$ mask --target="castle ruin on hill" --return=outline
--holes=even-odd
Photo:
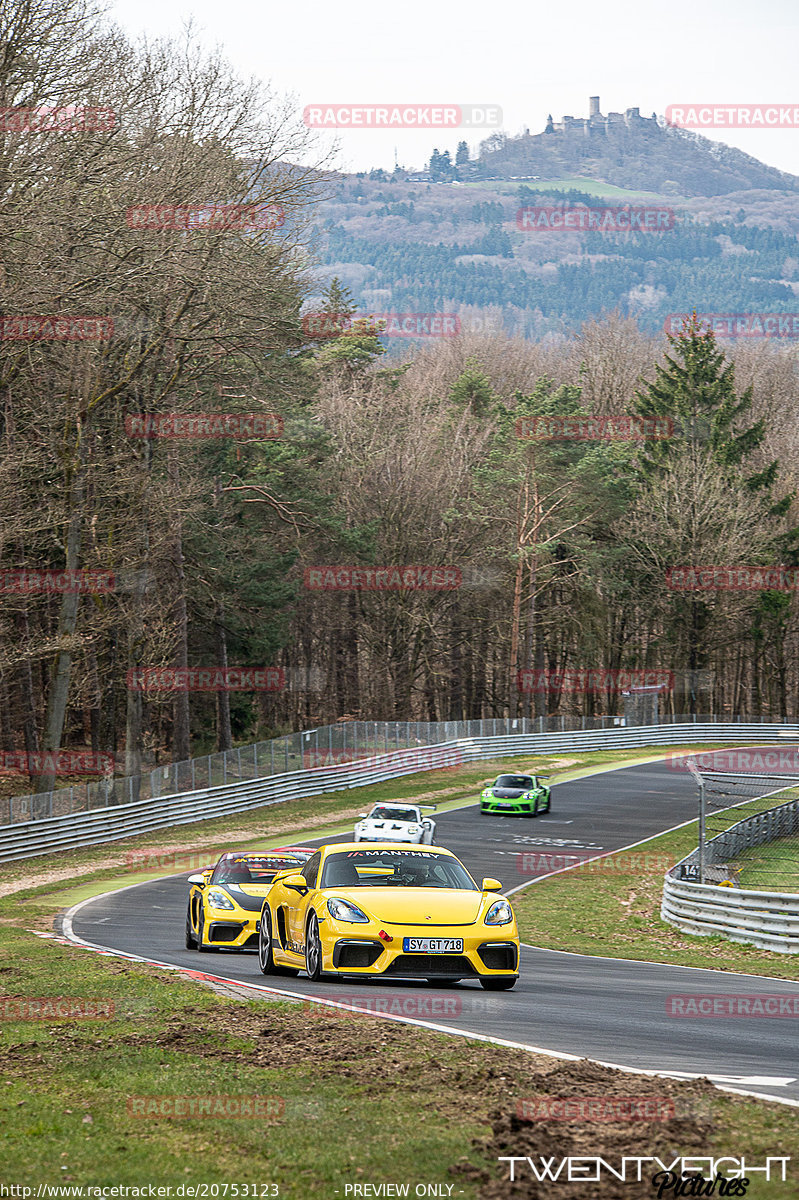
[[[638,107],[627,108],[624,112],[613,112],[603,115],[600,110],[600,96],[591,96],[589,100],[589,116],[585,118],[576,118],[570,115],[564,115],[562,121],[555,122],[550,113],[544,132],[546,134],[579,134],[588,136],[607,133],[612,130],[624,127],[642,130],[660,128],[655,113],[649,118],[641,116]]]

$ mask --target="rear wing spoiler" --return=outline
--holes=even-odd
[[[421,810],[437,811],[437,804],[418,804],[417,807]]]

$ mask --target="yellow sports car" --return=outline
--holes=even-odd
[[[188,881],[191,886],[186,917],[185,948],[206,951],[218,948],[254,951],[257,947],[257,925],[264,897],[277,873],[300,868],[315,852],[314,848],[287,847],[263,852],[229,852],[222,854],[215,866],[190,876]]]
[[[504,990],[513,987],[518,977],[519,937],[513,911],[507,899],[496,895],[503,885],[495,879],[485,878],[479,888],[455,854],[443,848],[354,842],[325,845],[299,869],[279,873],[267,892],[260,918],[258,948],[260,969],[265,975],[305,970],[312,981],[325,975],[440,980],[478,979],[485,989]]]

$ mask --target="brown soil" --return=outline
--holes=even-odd
[[[517,1168],[517,1182],[509,1185],[506,1163],[489,1170],[472,1159],[486,1156],[491,1164],[505,1155],[540,1157],[599,1156],[617,1166],[622,1156],[659,1157],[668,1163],[678,1157],[705,1154],[714,1130],[710,1100],[719,1093],[708,1081],[681,1081],[619,1072],[583,1060],[565,1063],[542,1055],[459,1040],[371,1017],[318,1010],[312,1014],[300,1003],[291,1011],[225,1006],[211,1013],[198,1009],[195,1021],[184,1013],[161,1034],[131,1033],[125,1040],[130,1045],[155,1045],[219,1060],[244,1061],[271,1069],[311,1068],[316,1074],[350,1081],[362,1095],[384,1096],[388,1079],[393,1092],[410,1093],[423,1114],[472,1119],[475,1125],[490,1125],[490,1132],[472,1142],[473,1158],[467,1155],[449,1169],[454,1178],[470,1178],[479,1184],[481,1200],[507,1200],[508,1195],[540,1200],[552,1190],[552,1183],[540,1183]],[[571,1121],[530,1119],[547,1097],[582,1099],[647,1098],[666,1120]],[[640,1184],[604,1178],[594,1194],[605,1200],[633,1200],[654,1194],[648,1177]],[[586,1184],[558,1182],[558,1196],[587,1198]],[[227,1036],[252,1040],[252,1050],[226,1049]]]

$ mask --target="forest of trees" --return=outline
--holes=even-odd
[[[506,331],[522,333],[573,330],[592,317],[618,309],[652,332],[662,329],[667,315],[677,312],[791,312],[798,308],[793,282],[799,277],[799,240],[795,233],[746,223],[743,209],[734,220],[699,221],[678,208],[676,228],[659,234],[533,234],[517,231],[516,215],[520,208],[547,205],[601,205],[608,202],[574,189],[539,191],[523,183],[503,202],[480,199],[480,192],[433,198],[416,192],[416,200],[391,196],[398,188],[349,182],[339,187],[332,208],[323,203],[318,212],[324,235],[319,248],[320,259],[349,281],[363,312],[378,293],[388,295],[392,311],[496,310]],[[521,312],[529,318],[520,325]]]
[[[117,114],[112,128],[60,136],[4,134],[0,164],[4,182],[0,300],[7,331],[19,315],[91,316],[113,321],[113,335],[96,340],[8,335],[0,343],[0,750],[38,752],[76,746],[113,754],[121,772],[347,717],[426,720],[620,711],[619,687],[587,692],[519,688],[523,670],[658,668],[674,673],[663,703],[673,711],[788,716],[799,713],[799,624],[793,590],[675,592],[667,574],[673,566],[797,565],[796,434],[797,355],[793,350],[745,343],[728,352],[694,324],[669,340],[652,336],[619,311],[585,321],[577,334],[539,343],[472,335],[416,345],[390,357],[378,330],[358,324],[323,342],[304,333],[302,310],[320,290],[311,223],[327,187],[322,162],[305,169],[287,165],[310,156],[306,132],[291,108],[244,85],[192,43],[137,46],[87,16],[78,0],[65,0],[71,19],[47,4],[22,5],[0,59],[0,106],[62,104],[98,105]],[[673,435],[661,440],[538,440],[518,436],[519,420],[554,416],[668,418]],[[286,684],[273,691],[169,692],[130,683],[152,667],[280,667]],[[220,203],[267,204],[284,218],[277,228],[248,230],[235,221],[179,230],[130,225],[130,207]],[[133,437],[132,416],[259,414],[270,422],[271,436]],[[380,589],[309,587],[311,567],[450,568],[456,586]],[[109,572],[106,590],[35,590],[11,584],[19,573]],[[430,255],[405,264],[407,308],[425,310],[425,283],[440,267]],[[326,312],[353,312],[352,296],[335,279],[323,292]],[[754,240],[754,253],[784,255],[791,247]],[[578,271],[559,285],[573,296],[586,285]],[[53,785],[49,768],[33,780],[38,791]]]

